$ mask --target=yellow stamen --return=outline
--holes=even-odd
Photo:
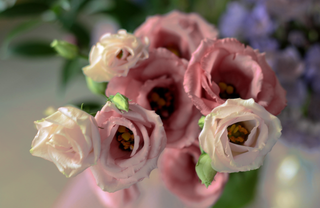
[[[162,98],[160,98],[157,102],[157,104],[161,107],[165,105],[166,103],[166,101]]]
[[[227,84],[223,82],[219,82],[218,84],[221,92],[224,92],[226,90],[227,86]]]
[[[153,92],[151,95],[151,99],[153,102],[157,102],[158,101],[160,97],[157,93]]]
[[[135,145],[130,145],[130,150],[133,150],[134,146]]]
[[[177,56],[180,57],[180,53],[176,48],[172,46],[169,46],[166,48]]]
[[[226,90],[227,94],[232,94],[234,92],[234,88],[233,87],[229,85],[229,86],[226,87]]]
[[[235,133],[239,130],[239,126],[240,125],[236,126],[233,132],[234,133]]]
[[[129,132],[126,132],[122,134],[121,137],[126,141],[128,141],[130,139],[131,135]]]
[[[233,124],[230,129],[230,133],[231,131],[232,133],[235,128],[236,126],[237,125]]]
[[[120,126],[119,125],[118,132],[123,133],[126,131],[126,127],[122,126]]]
[[[240,144],[241,146],[247,139],[248,131],[244,126],[243,128],[242,124],[236,123],[237,124],[232,124],[232,125],[227,127],[228,135],[227,135],[230,141],[236,144]]]

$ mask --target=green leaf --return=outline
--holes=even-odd
[[[70,32],[74,35],[75,35],[79,44],[79,46],[84,47],[88,47],[90,42],[90,35],[89,31],[84,25],[79,22],[75,22],[69,29]]]
[[[233,173],[229,174],[229,179],[221,196],[214,206],[211,208],[241,208],[248,204],[253,200],[255,196],[259,173],[259,169],[255,170],[244,172]]]
[[[25,2],[27,3],[22,3],[14,5],[14,6],[7,9],[1,12],[0,13],[0,18],[12,18],[19,17],[32,16],[36,16],[41,14],[47,10],[49,10],[49,6],[46,4],[38,2]]]
[[[57,4],[52,7],[53,12],[55,12],[57,16],[57,18],[62,25],[64,29],[71,33],[76,37],[77,41],[77,45],[81,48],[87,48],[89,47],[90,39],[90,34],[88,30],[84,24],[80,23],[77,19],[78,14],[82,11],[82,9],[91,1],[87,0],[71,0],[70,3],[70,10],[66,11],[62,9],[57,8]]]
[[[206,19],[211,23],[215,24],[213,25],[218,25],[219,21],[219,17],[220,18],[222,13],[226,10],[227,4],[232,0],[198,0],[196,4],[194,4],[193,12],[197,12],[199,13]]]
[[[119,24],[120,23],[121,27],[129,31],[132,31],[138,27],[145,19],[146,14],[142,8],[138,5],[128,0],[117,0],[113,1],[114,5],[109,9],[100,12],[111,16],[118,20]]]
[[[69,5],[69,8],[66,12],[65,10],[66,8],[63,1],[59,1],[55,4],[53,5],[51,9],[58,17],[58,19],[63,20],[63,24],[68,28],[72,26],[76,20],[78,15],[82,9],[86,6],[86,4],[90,2],[89,0],[70,0],[72,1],[68,1]]]
[[[60,91],[63,92],[67,89],[66,88],[71,81],[76,77],[81,74],[82,74],[82,69],[83,65],[80,60],[79,58],[77,58],[70,60],[66,60],[64,65],[62,69],[61,79],[59,87],[60,87]]]
[[[80,48],[84,47],[85,48],[89,47],[90,39],[90,35],[89,31],[82,23],[78,22],[73,22],[70,26],[68,21],[69,20],[67,20],[63,18],[59,18],[59,20],[62,24],[63,28],[74,35],[75,36],[77,40],[77,44]]]
[[[20,24],[14,28],[8,33],[4,39],[2,46],[2,50],[5,54],[7,52],[9,45],[12,40],[13,39],[24,32],[31,29],[32,28],[40,24],[42,22],[39,20],[29,20],[31,21],[27,21]]]
[[[45,41],[41,41],[27,40],[29,41],[20,42],[9,47],[8,50],[9,54],[12,55],[16,55],[28,57],[35,57],[52,56],[56,54],[56,53],[53,48],[50,47],[50,42]]]

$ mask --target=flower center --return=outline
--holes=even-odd
[[[116,57],[119,59],[121,59],[123,55],[123,51],[121,49],[120,51],[117,55]]]
[[[226,84],[225,82],[219,82],[218,85],[220,89],[220,93],[219,94],[220,98],[225,99],[241,98],[240,97],[240,96],[237,92],[235,87],[234,86],[230,84]]]
[[[227,127],[229,141],[233,143],[242,145],[247,140],[249,132],[244,126],[238,123],[234,124],[233,124]]]
[[[178,47],[172,44],[170,44],[166,46],[167,47],[164,47],[173,53],[180,58],[181,58],[181,53]]]
[[[126,151],[132,151],[134,147],[134,137],[133,132],[129,129],[123,126],[119,126],[117,131],[116,134],[117,141],[119,142],[119,148]]]
[[[170,117],[174,110],[174,97],[172,92],[167,88],[156,87],[151,90],[147,97],[150,104],[152,110],[153,110],[160,116],[162,120],[168,119]]]

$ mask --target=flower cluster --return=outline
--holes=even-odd
[[[279,115],[283,128],[282,141],[289,145],[297,146],[308,151],[320,148],[320,139],[318,127],[320,124],[320,115],[318,109],[320,102],[320,89],[319,85],[320,73],[320,64],[319,60],[320,52],[320,39],[319,30],[320,26],[318,9],[320,3],[308,0],[304,1],[299,0],[289,1],[269,0],[267,1],[247,1],[231,2],[228,4],[226,12],[222,15],[220,23],[220,33],[225,37],[239,37],[244,41],[248,43],[254,48],[265,51],[267,60],[277,75],[282,86],[287,91],[286,98],[288,101],[288,106],[284,112]],[[229,27],[231,23],[235,27]]]
[[[68,176],[73,176],[88,168],[88,180],[95,181],[100,188],[96,193],[106,200],[108,205],[114,207],[125,206],[133,202],[138,196],[138,182],[145,178],[159,165],[160,173],[165,186],[188,206],[195,207],[209,207],[218,200],[228,179],[228,173],[258,169],[262,164],[264,158],[281,135],[281,124],[276,117],[286,106],[285,90],[281,86],[274,72],[267,63],[264,55],[233,38],[217,39],[218,30],[197,14],[186,14],[176,11],[167,14],[150,17],[132,35],[121,30],[116,34],[108,34],[103,36],[90,51],[90,64],[82,69],[84,74],[95,82],[108,82],[105,94],[108,98],[108,102],[94,117],[78,109],[71,107],[60,108],[59,111],[37,123],[39,132],[33,142],[32,154],[54,162],[60,170]],[[111,199],[119,198],[129,196],[121,204]]]

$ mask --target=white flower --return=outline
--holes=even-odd
[[[259,168],[263,164],[263,160],[267,153],[271,151],[272,148],[280,136],[282,128],[279,119],[271,114],[258,104],[252,99],[245,100],[239,99],[229,99],[223,104],[213,109],[211,113],[206,116],[205,120],[204,127],[199,137],[200,145],[205,152],[210,155],[212,168],[217,171],[230,173],[232,172],[247,171]]]
[[[94,46],[92,48],[90,52],[90,65],[83,68],[84,74],[89,77],[96,82],[106,82],[110,81],[113,77],[118,76],[127,76],[129,69],[135,66],[139,60],[143,60],[148,58],[148,46],[149,42],[147,38],[144,39],[143,42],[138,38],[132,34],[128,34],[125,30],[119,30],[117,34],[112,34],[108,33],[101,37],[99,42]]]
[[[68,107],[61,107],[54,113],[48,117],[40,121],[35,122],[38,132],[33,141],[32,142],[32,148],[30,151],[33,156],[41,157],[54,163],[61,172],[68,177],[75,176],[87,168],[96,163],[100,154],[100,136],[97,124],[94,117],[79,109],[70,106]]]

